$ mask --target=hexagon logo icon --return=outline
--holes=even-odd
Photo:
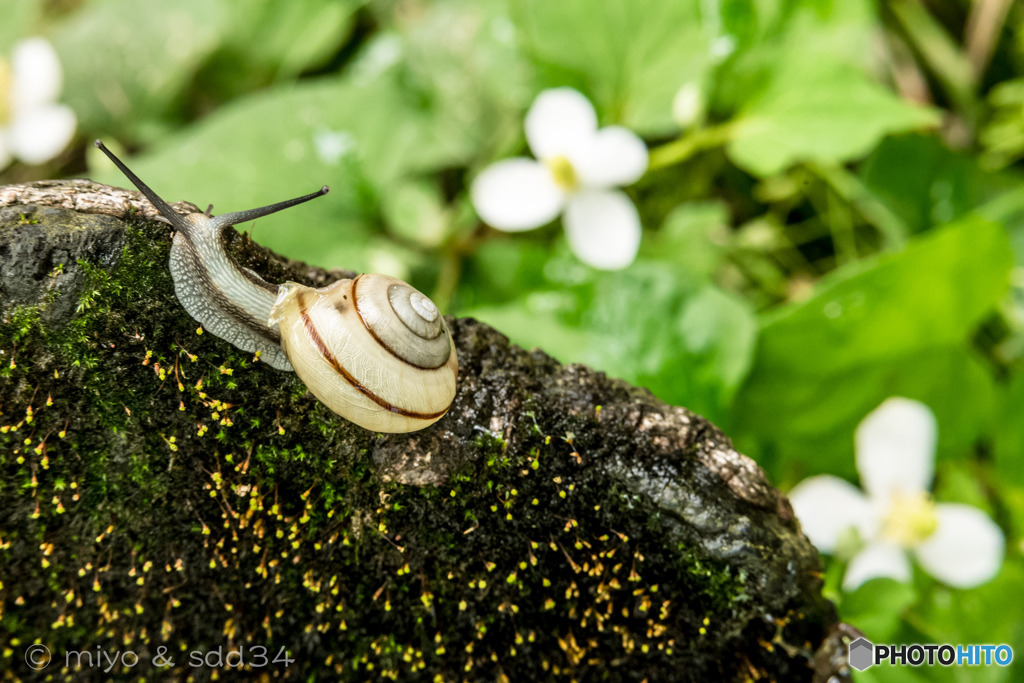
[[[849,647],[849,653],[848,660],[851,666],[859,671],[863,671],[873,665],[873,644],[865,638],[861,637],[851,643]]]

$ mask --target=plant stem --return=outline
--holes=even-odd
[[[977,213],[991,221],[1006,223],[1024,213],[1024,188],[1017,188],[1001,195],[976,208]]]
[[[1000,33],[1003,28],[1014,0],[976,0],[972,5],[968,18],[965,39],[965,47],[968,59],[971,63],[976,81],[980,81],[985,72],[998,43]]]
[[[915,0],[895,0],[888,4],[888,8],[914,48],[919,51],[928,68],[934,75],[955,105],[958,112],[972,131],[976,125],[979,107],[975,93],[976,86],[974,68],[968,55],[964,53],[945,29],[923,4]]]
[[[700,151],[710,148],[719,146],[727,142],[731,137],[735,128],[734,121],[719,125],[695,130],[673,141],[655,148],[650,153],[649,170],[655,170],[686,161]]]
[[[460,279],[462,267],[462,255],[457,249],[448,249],[442,252],[441,268],[432,298],[435,303],[441,311],[448,312]]]
[[[474,253],[480,240],[479,230],[481,226],[467,206],[468,198],[464,195],[454,200],[450,208],[449,216],[453,226],[448,237],[439,249],[441,265],[432,298],[437,306],[446,313],[450,311],[451,304],[458,287],[462,272],[463,258]]]
[[[899,247],[905,242],[909,233],[909,229],[902,219],[876,198],[858,177],[840,165],[822,164],[807,164],[807,168],[822,180],[866,220],[877,228],[887,248]]]
[[[837,267],[857,260],[857,250],[850,205],[834,189],[826,193],[826,202],[829,228],[833,241]]]

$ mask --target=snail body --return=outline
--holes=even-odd
[[[332,411],[367,429],[383,432],[407,432],[424,428],[444,416],[455,398],[458,359],[447,324],[432,301],[407,283],[384,275],[365,274],[316,289],[292,282],[276,285],[234,262],[224,249],[222,235],[225,228],[294,206],[327,193],[326,185],[317,192],[260,208],[214,216],[197,213],[183,215],[175,211],[97,140],[96,144],[138,188],[176,230],[171,246],[170,269],[178,302],[206,330],[245,351],[259,353],[260,359],[278,370],[295,371],[308,389]]]

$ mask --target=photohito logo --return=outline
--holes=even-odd
[[[1013,661],[1013,650],[1009,645],[973,644],[969,645],[935,644],[877,645],[864,638],[858,638],[849,645],[849,663],[855,669],[862,671],[876,664],[904,665],[917,666],[938,664],[942,666],[989,666],[993,665],[1006,666]]]

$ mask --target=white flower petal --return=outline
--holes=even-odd
[[[29,164],[39,164],[54,158],[66,147],[73,137],[76,126],[76,119],[72,109],[62,105],[51,105],[34,109],[30,115],[18,117],[11,125],[8,132],[8,142],[14,156]]]
[[[585,148],[589,145],[597,129],[597,116],[589,100],[579,92],[571,88],[558,88],[544,91],[537,96],[526,116],[524,124],[526,137],[533,154],[539,159],[545,160],[555,156],[571,157],[577,150]]]
[[[805,534],[822,553],[833,553],[840,536],[851,527],[858,528],[863,539],[873,534],[873,517],[870,504],[864,493],[848,482],[832,475],[818,475],[800,482],[789,494],[789,499]]]
[[[476,177],[471,186],[471,199],[481,219],[496,228],[507,231],[519,231],[537,228],[553,220],[564,206],[565,194],[555,183],[550,171],[542,164],[531,159],[521,158],[512,158],[492,164]]]
[[[641,138],[630,130],[620,126],[610,126],[597,131],[590,143],[576,151],[570,158],[579,179],[583,186],[597,188],[631,184],[642,177],[648,166],[648,151]]]
[[[641,236],[641,226],[638,213],[630,198],[620,191],[593,191],[581,191],[572,196],[567,203],[563,220],[570,248],[580,260],[596,268],[608,270],[623,269],[632,263],[638,250]]]
[[[704,97],[700,84],[696,81],[690,81],[681,86],[674,96],[672,104],[672,115],[674,120],[684,129],[697,122],[702,115],[705,106]]]
[[[912,575],[911,567],[905,552],[897,546],[884,543],[872,543],[867,546],[851,560],[847,567],[843,582],[843,590],[852,591],[868,580],[875,578],[890,578],[903,582],[910,582]]]
[[[58,56],[48,41],[38,36],[21,41],[14,47],[11,57],[12,78],[13,82],[12,103],[16,114],[43,104],[54,102],[59,94],[62,86],[62,71]]]
[[[856,463],[863,487],[873,499],[888,501],[894,491],[901,491],[908,494],[929,490],[933,476],[937,429],[935,416],[927,406],[917,401],[895,396],[886,400],[858,425],[855,436]]]
[[[920,564],[929,574],[949,585],[960,588],[968,588],[980,585],[992,579],[998,572],[1002,564],[1005,546],[1004,534],[992,519],[981,510],[972,506],[960,504],[940,504],[935,507],[938,524],[936,531],[927,539],[915,548],[915,553]]]

